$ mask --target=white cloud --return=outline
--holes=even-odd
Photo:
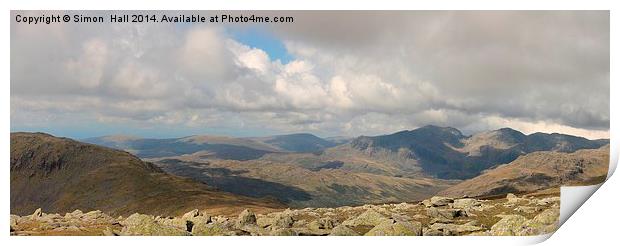
[[[126,121],[145,128],[164,125],[205,129],[223,127],[270,132],[310,131],[325,135],[375,135],[432,124],[451,126],[470,132],[508,126],[524,131],[557,131],[599,138],[609,134],[609,12],[431,12],[389,12],[390,18],[385,18],[386,12],[293,12],[295,24],[268,26],[282,41],[294,59],[286,64],[259,48],[246,46],[227,35],[226,26],[199,25],[181,26],[157,24],[126,24],[89,26],[70,24],[51,26],[34,26],[11,24],[11,126],[37,126],[37,117],[52,120],[39,122],[42,127],[56,122],[87,121],[121,125]],[[312,21],[319,18],[337,25]]]

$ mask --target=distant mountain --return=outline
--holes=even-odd
[[[203,156],[213,158],[237,160],[246,160],[259,158],[265,154],[279,151],[278,149],[263,143],[248,139],[233,138],[217,136],[192,136],[181,138],[159,139],[134,138],[111,136],[105,136],[103,137],[89,138],[81,141],[102,146],[124,150],[132,153],[142,158],[155,158],[160,157],[175,156],[200,152]]]
[[[324,139],[336,145],[339,145],[347,143],[354,139],[355,138],[343,136],[335,136],[331,137],[328,137]]]
[[[311,134],[305,133],[300,133],[298,134],[278,135],[274,136],[259,138],[252,138],[255,140],[269,144],[281,150],[291,152],[315,152],[323,150],[327,148],[332,147],[338,144],[321,138]]]
[[[355,139],[348,145],[352,150],[360,151],[369,156],[378,156],[384,159],[401,160],[392,165],[401,165],[396,169],[420,168],[423,173],[445,179],[465,179],[477,176],[483,170],[515,160],[519,156],[536,151],[573,152],[580,149],[595,149],[607,144],[609,140],[590,140],[580,137],[554,133],[553,134],[537,133],[526,135],[518,131],[508,128],[479,133],[471,136],[465,136],[459,130],[449,127],[426,126],[410,131],[403,131],[388,135],[369,137],[363,136]],[[405,167],[402,163],[408,163]]]
[[[485,196],[503,194],[510,192],[515,193],[529,192],[552,187],[578,185],[588,185],[602,183],[607,176],[609,161],[609,145],[596,149],[585,149],[570,153],[546,151],[535,152],[522,156],[511,162],[486,171],[479,176],[462,182],[441,192],[439,194],[455,197],[466,195],[471,196]]]
[[[196,208],[224,212],[229,211],[233,214],[244,207],[259,209],[280,208],[281,204],[272,200],[259,199],[218,191],[204,184],[165,173],[161,169],[126,152],[84,143],[65,138],[58,138],[44,133],[11,133],[10,154],[10,208],[12,214],[29,214],[40,206],[45,211],[70,212],[76,209],[85,210],[99,210],[116,215],[126,215],[136,212],[170,215],[186,212],[187,208]]]
[[[320,151],[333,146],[337,144],[307,133],[302,133],[298,134],[280,135],[267,137],[253,138],[238,138],[219,136],[198,135],[180,138],[160,139],[137,138],[137,137],[115,135],[83,139],[82,141],[107,147],[125,150],[130,152],[142,158],[152,158],[176,156],[188,154],[200,153],[206,158],[213,158],[229,160],[247,160],[259,158],[268,153],[287,152],[313,152]]]

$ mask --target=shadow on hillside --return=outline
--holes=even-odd
[[[254,178],[244,177],[237,175],[245,173],[245,171],[236,171],[225,168],[216,168],[210,167],[205,163],[184,162],[179,160],[171,159],[166,159],[155,164],[160,167],[165,171],[172,174],[193,179],[199,182],[203,182],[209,186],[217,189],[223,191],[246,196],[261,198],[272,197],[283,203],[288,203],[292,201],[307,201],[311,199],[311,195],[300,188]]]

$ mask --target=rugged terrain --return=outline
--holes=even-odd
[[[219,190],[255,198],[270,197],[294,208],[354,205],[383,202],[404,202],[424,199],[467,179],[474,178],[487,170],[514,161],[519,157],[533,152],[546,151],[560,155],[582,149],[597,149],[609,140],[592,140],[568,135],[536,133],[527,135],[512,129],[506,128],[465,136],[457,129],[448,127],[426,126],[413,130],[372,137],[361,136],[353,139],[333,138],[329,141],[310,134],[294,134],[255,138],[238,138],[211,136],[195,136],[173,139],[144,139],[131,137],[113,136],[88,139],[84,141],[130,151],[170,173],[204,183]],[[508,191],[500,188],[482,187],[478,194],[494,194]],[[542,183],[527,190],[509,189],[514,192],[529,191],[544,188],[546,184]],[[556,174],[546,169],[539,172],[546,177],[556,178]],[[608,162],[601,159],[597,166],[605,166]],[[522,182],[537,181],[534,177]],[[551,181],[550,186],[558,186]]]
[[[23,215],[40,207],[47,211],[70,212],[76,209],[89,210],[100,210],[113,215],[128,215],[135,212],[176,215],[184,212],[187,208],[192,207],[220,213],[236,213],[247,207],[262,211],[283,207],[283,205],[274,200],[247,197],[219,191],[199,182],[166,173],[151,163],[145,162],[126,152],[84,143],[40,133],[11,133],[10,186],[10,203],[11,213]]]
[[[236,216],[224,216],[195,209],[177,217],[157,216],[135,213],[126,218],[122,217],[114,218],[99,211],[92,211],[87,213],[77,210],[64,215],[43,213],[39,208],[31,215],[23,216],[11,215],[11,235],[173,235],[177,236],[248,235],[272,235],[279,236],[312,235],[351,236],[363,235],[376,236],[410,236],[491,235],[511,236],[532,235],[551,233],[557,229],[559,216],[559,196],[558,189],[530,193],[520,197],[510,194],[503,198],[493,200],[469,198],[454,199],[446,197],[433,197],[418,203],[409,203],[374,205],[367,205],[355,207],[288,209],[275,212],[255,214],[252,210],[245,210]]]
[[[535,152],[522,156],[510,163],[486,171],[479,176],[462,182],[439,193],[450,196],[479,196],[503,194],[508,192],[523,193],[551,187],[598,184],[605,180],[608,172],[609,154],[609,145],[596,149],[589,149],[581,150],[571,153],[563,153],[548,151]]]
[[[453,181],[422,177],[418,178],[398,177],[359,172],[355,172],[327,167],[311,169],[288,163],[265,160],[237,161],[225,160],[206,160],[190,155],[177,157],[173,159],[150,160],[167,172],[206,183],[220,190],[246,196],[261,197],[272,197],[294,208],[354,205],[360,205],[371,203],[414,201],[425,199],[458,182]]]

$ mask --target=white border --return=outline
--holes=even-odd
[[[543,9],[570,10],[574,9],[611,10],[611,26],[618,27],[618,18],[614,15],[617,9],[613,1],[594,0],[584,1],[569,0],[557,1],[523,0],[519,1],[475,0],[441,0],[417,2],[354,0],[342,0],[338,1],[320,0],[300,2],[271,0],[255,1],[250,0],[208,1],[203,2],[179,0],[172,1],[154,0],[114,0],[98,2],[73,0],[43,1],[26,0],[24,1],[3,1],[2,5],[6,6],[2,15],[6,21],[2,23],[3,33],[9,33],[10,25],[10,9],[92,9],[96,10],[111,9],[169,10],[202,9],[242,10],[246,9],[265,10],[314,9],[318,10],[341,9],[361,10],[368,9],[431,9],[436,10],[459,9],[517,9],[530,10]],[[222,245],[233,243],[243,243],[255,245],[288,245],[292,243],[300,245],[322,244],[326,243],[360,245],[424,243],[437,243],[441,244],[463,243],[481,245],[509,245],[540,242],[550,236],[532,237],[495,237],[491,239],[484,237],[397,237],[385,238],[377,237],[319,238],[295,237],[291,238],[253,237],[216,237],[212,238],[198,237],[177,238],[171,237],[130,237],[118,238],[90,237],[8,237],[9,202],[7,198],[1,205],[3,212],[0,216],[4,222],[0,228],[7,233],[0,239],[7,245],[53,244],[72,245],[109,245],[115,243],[147,243],[153,245],[169,245],[181,243],[213,244]],[[614,178],[603,185],[600,192],[592,196],[598,201],[587,201],[588,205],[575,213],[575,217],[579,217],[579,224],[566,223],[547,244],[557,245],[581,242],[588,243],[605,242],[600,240],[615,240],[615,229],[620,221],[617,211],[619,183]],[[2,69],[5,80],[0,91],[2,107],[0,109],[4,118],[0,123],[4,130],[0,139],[2,160],[9,161],[10,103],[10,39],[5,37],[3,43]],[[620,136],[617,124],[617,115],[611,110],[611,156],[610,175],[615,169],[618,159],[618,143],[612,136]],[[9,197],[9,177],[8,162],[2,172],[3,179],[2,190],[2,197]],[[611,82],[611,109],[617,108],[618,86]],[[618,57],[618,50],[611,46],[611,67],[614,68],[614,57]],[[617,31],[611,28],[611,44],[617,43]],[[563,228],[570,226],[574,233],[564,233]],[[614,81],[614,69],[611,69],[610,80]],[[581,214],[582,210],[587,210],[587,215]],[[606,203],[595,203],[600,200]]]

